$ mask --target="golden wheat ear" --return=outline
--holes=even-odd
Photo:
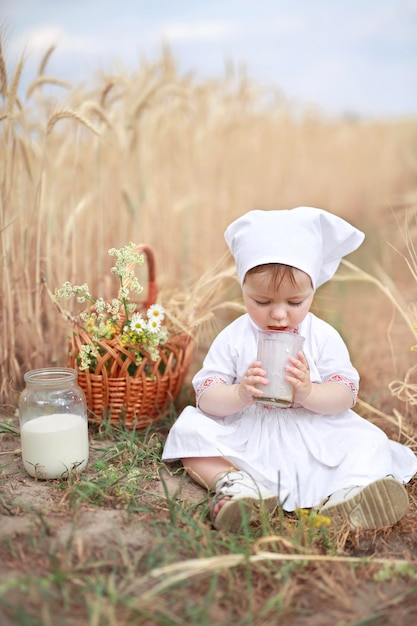
[[[37,89],[44,85],[55,85],[64,88],[69,89],[71,88],[71,84],[65,81],[55,78],[47,76],[38,76],[35,80],[31,82],[31,83],[27,89],[26,94],[26,99],[29,99],[36,89]]]
[[[63,109],[55,112],[49,119],[47,125],[47,136],[51,133],[55,125],[59,120],[64,119],[71,119],[76,121],[80,123],[90,130],[95,134],[99,136],[101,134],[99,130],[86,118],[77,112],[70,109]]]

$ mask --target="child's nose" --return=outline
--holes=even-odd
[[[280,321],[286,318],[286,312],[285,308],[281,307],[275,307],[272,309],[271,316],[275,321]]]

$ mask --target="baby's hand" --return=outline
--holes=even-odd
[[[289,375],[285,379],[294,387],[294,402],[302,404],[309,395],[312,389],[312,383],[310,377],[310,372],[307,361],[303,353],[300,350],[296,358],[292,357],[289,359],[289,363],[285,368]]]
[[[261,361],[257,361],[249,366],[239,385],[239,396],[246,406],[253,403],[255,397],[261,397],[263,394],[262,390],[258,389],[256,386],[260,384],[263,385],[267,385],[270,381],[265,377],[266,371],[261,368]]]

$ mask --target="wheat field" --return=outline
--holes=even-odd
[[[169,291],[189,292],[202,274],[218,271],[216,264],[225,254],[223,231],[229,222],[252,208],[277,209],[306,205],[322,207],[350,220],[367,234],[366,245],[351,260],[391,290],[389,299],[374,282],[336,282],[317,295],[318,311],[342,329],[361,367],[366,368],[366,360],[376,345],[380,360],[388,362],[384,389],[392,376],[404,376],[410,363],[409,348],[414,341],[409,312],[415,280],[407,265],[413,253],[403,235],[415,232],[412,215],[416,197],[416,119],[377,121],[354,119],[326,119],[316,110],[295,111],[278,89],[264,89],[230,66],[219,79],[200,83],[191,75],[180,75],[169,50],[164,49],[156,61],[144,63],[131,75],[97,73],[86,86],[69,85],[46,72],[52,49],[39,61],[39,71],[23,95],[19,91],[24,58],[14,67],[2,49],[0,66],[1,182],[0,192],[1,274],[1,345],[0,378],[2,407],[15,407],[25,371],[37,367],[66,363],[66,326],[47,294],[67,280],[77,283],[87,282],[96,294],[111,299],[116,288],[108,277],[108,249],[133,241],[153,246],[157,264],[157,279],[162,293]],[[394,364],[389,336],[399,309],[405,312],[396,328]],[[224,321],[224,313],[201,342],[201,351]],[[362,335],[357,327],[372,329],[365,352]],[[227,297],[240,298],[232,281],[226,289]],[[351,305],[359,294],[365,306]],[[210,311],[207,295],[202,308]]]

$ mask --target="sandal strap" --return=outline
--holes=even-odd
[[[273,496],[274,494],[258,483],[247,473],[243,471],[230,471],[219,478],[216,484],[215,492],[213,498],[217,502],[226,497],[230,497],[233,499],[237,499],[245,497],[250,497],[258,499]]]
[[[257,494],[258,492],[255,481],[245,472],[241,471],[230,471],[220,477],[216,484],[215,494],[221,493],[224,496],[232,496],[245,493],[244,495],[250,495]]]
[[[213,497],[210,504],[210,517],[214,523],[214,510],[218,502],[226,498],[233,500],[248,498],[255,500],[261,500],[264,498],[276,498],[275,494],[256,482],[249,474],[243,471],[237,471],[233,470],[226,473],[217,480]]]

